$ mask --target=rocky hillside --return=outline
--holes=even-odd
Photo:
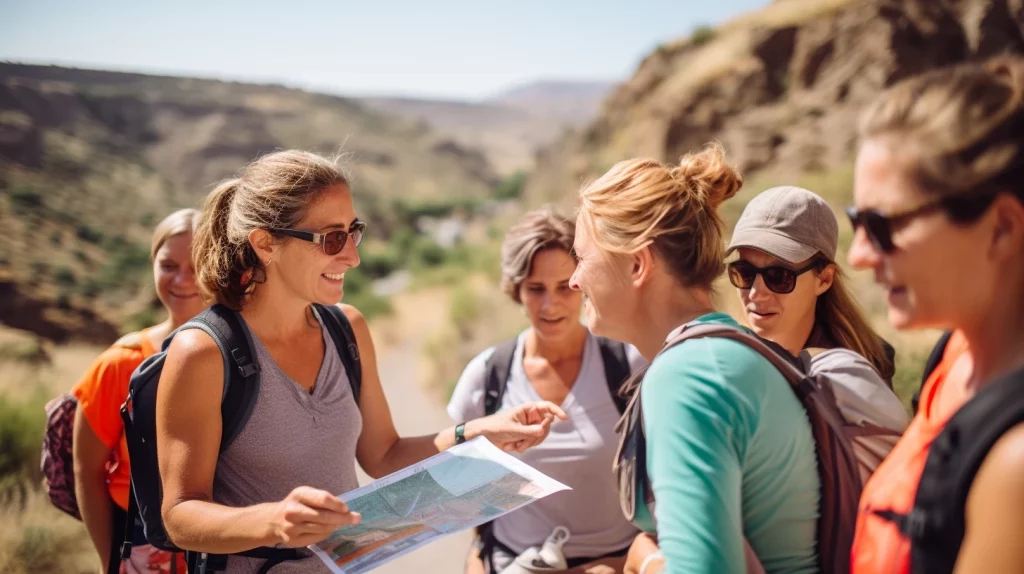
[[[791,179],[848,166],[854,151],[858,112],[881,90],[904,77],[945,64],[989,56],[1006,51],[1024,52],[1024,0],[776,0],[760,11],[743,16],[716,29],[702,29],[687,38],[660,47],[643,61],[632,78],[611,93],[598,120],[539,155],[541,164],[526,185],[531,202],[554,201],[569,203],[582,182],[601,174],[617,160],[640,155],[671,161],[715,138],[723,142],[732,158],[749,175],[768,174],[777,179]]]
[[[350,155],[358,207],[375,225],[375,234],[384,237],[425,208],[434,212],[488,197],[497,179],[485,157],[415,122],[388,118],[349,99],[272,86],[0,63],[0,322],[59,340],[74,336],[109,340],[128,317],[151,308],[153,295],[147,292],[148,240],[153,224],[174,208],[197,205],[214,184],[260,154],[282,148],[298,147],[328,154],[340,151]]]

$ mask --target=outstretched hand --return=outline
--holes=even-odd
[[[522,452],[543,442],[549,434],[551,424],[557,419],[564,420],[568,417],[561,408],[547,400],[522,405],[473,421],[478,434],[484,436],[491,442],[506,452]]]

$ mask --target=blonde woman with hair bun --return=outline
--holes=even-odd
[[[742,343],[720,338],[690,339],[659,354],[665,343],[690,326],[716,324],[743,329],[732,317],[714,309],[711,284],[724,270],[723,223],[716,210],[742,187],[742,176],[727,164],[722,146],[713,144],[671,166],[647,158],[623,161],[581,191],[575,247],[578,264],[570,285],[583,293],[591,332],[633,344],[652,364],[636,390],[642,408],[641,428],[626,428],[627,435],[645,437],[634,460],[637,476],[646,473],[654,492],[648,493],[642,481],[619,485],[625,505],[635,509],[633,521],[644,533],[635,540],[627,559],[626,572],[714,573],[754,571],[761,566],[768,573],[817,573],[816,547],[819,483],[814,440],[805,411],[785,379],[768,360]]]

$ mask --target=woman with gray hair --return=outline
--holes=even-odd
[[[621,400],[616,390],[645,361],[633,347],[592,335],[580,321],[582,295],[568,286],[577,263],[571,251],[575,235],[575,223],[548,208],[528,213],[507,232],[502,249],[502,288],[513,301],[521,305],[531,325],[512,340],[486,350],[467,364],[447,408],[454,420],[470,419],[539,399],[561,405],[569,419],[553,423],[548,439],[528,452],[516,455],[532,466],[569,486],[574,490],[549,497],[500,518],[480,529],[478,539],[467,563],[467,572],[499,573],[531,547],[540,547],[556,529],[562,534],[564,563],[558,567],[584,573],[600,563],[620,571],[627,550],[637,531],[621,514],[615,477],[610,471],[617,443],[614,427],[620,416]],[[558,526],[568,530],[568,540]]]

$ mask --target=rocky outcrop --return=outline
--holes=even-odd
[[[699,42],[688,39],[658,49],[642,62],[634,76],[617,89],[605,103],[602,116],[584,130],[537,154],[539,166],[527,185],[527,196],[534,201],[557,200],[576,190],[582,180],[598,175],[619,159],[641,155],[671,161],[715,138],[722,142],[737,165],[748,174],[764,170],[789,174],[825,168],[850,161],[856,144],[856,126],[860,110],[884,88],[905,77],[940,66],[1006,52],[1024,52],[1024,0],[777,0],[758,13],[746,16],[715,31],[712,39]]]

